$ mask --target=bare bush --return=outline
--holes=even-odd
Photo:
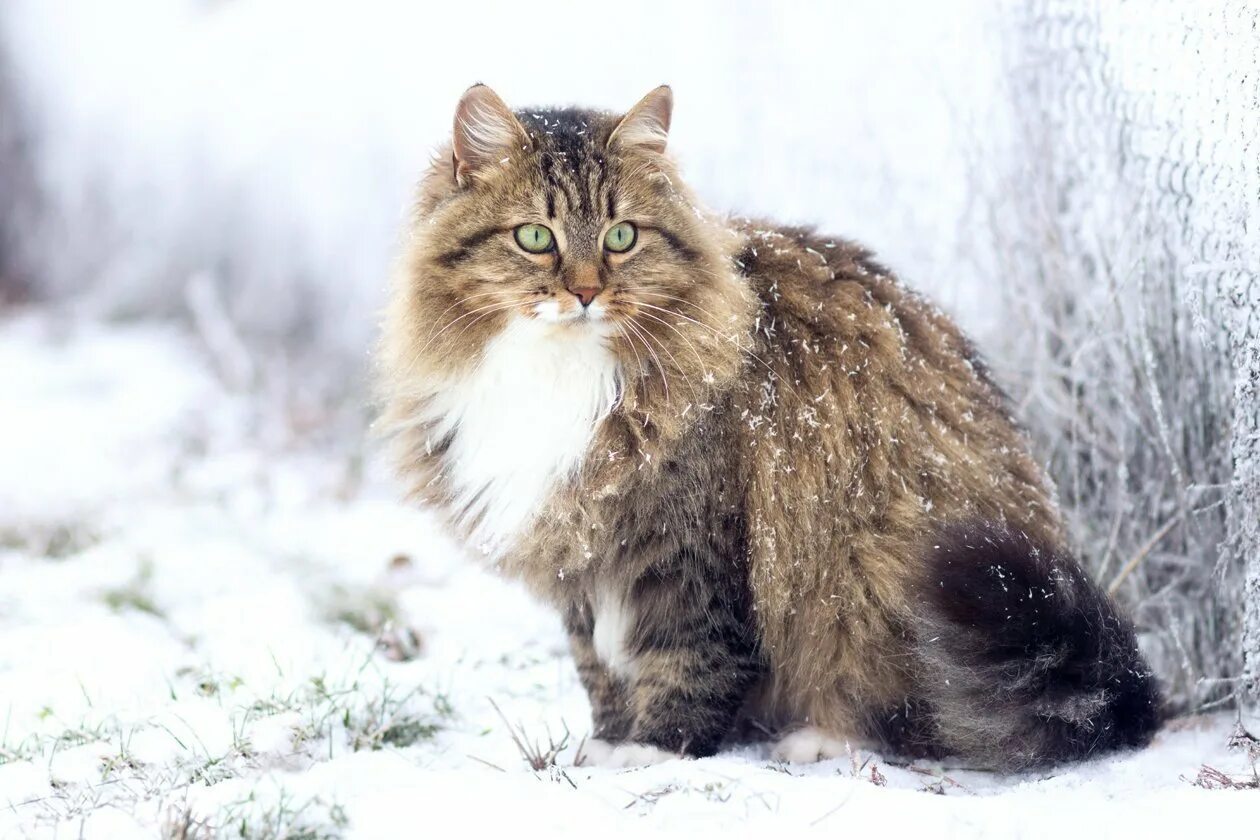
[[[1251,148],[1256,129],[1257,11],[1235,3],[1223,16],[1196,5],[1144,4],[1141,11],[1092,2],[1065,4],[1047,1],[1032,4],[1014,22],[1009,63],[1010,141],[998,167],[976,164],[977,187],[987,199],[975,211],[976,252],[991,260],[985,267],[1003,291],[1003,324],[994,359],[1055,478],[1085,560],[1101,583],[1133,609],[1148,652],[1176,707],[1200,707],[1231,698],[1242,670],[1243,557],[1258,544],[1240,530],[1237,434],[1260,412],[1254,392],[1238,391],[1237,348],[1245,325],[1237,289],[1260,295],[1254,252],[1248,252],[1247,220],[1254,217],[1254,153]]]

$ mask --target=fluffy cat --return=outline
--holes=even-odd
[[[957,326],[854,243],[802,229],[714,216],[699,209],[666,150],[673,95],[658,87],[623,116],[573,108],[512,111],[487,86],[468,89],[456,109],[453,137],[424,176],[380,345],[383,426],[396,439],[399,469],[413,497],[438,512],[468,546],[560,610],[593,711],[595,737],[585,757],[615,765],[714,753],[749,721],[784,734],[775,754],[793,761],[832,755],[847,737],[864,736],[905,755],[950,754],[1000,769],[1028,767],[1146,743],[1160,722],[1160,696],[1127,622],[1066,552],[1059,515],[1004,397]]]

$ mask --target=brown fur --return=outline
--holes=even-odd
[[[384,332],[381,356],[385,428],[396,436],[400,468],[413,496],[457,521],[445,483],[445,448],[417,418],[435,390],[474,367],[486,342],[537,299],[565,300],[571,272],[596,263],[613,318],[635,324],[611,341],[624,373],[621,401],[599,427],[578,473],[556,486],[545,508],[496,565],[564,614],[601,737],[649,741],[669,749],[711,753],[742,704],[771,726],[811,723],[830,731],[887,734],[888,718],[920,697],[914,636],[924,559],[946,525],[981,521],[1027,535],[1035,545],[1060,545],[1061,523],[1025,439],[968,341],[948,317],[905,287],[858,245],[811,231],[712,216],[699,210],[671,160],[654,147],[609,142],[619,118],[592,112],[519,112],[525,139],[501,160],[459,171],[445,148],[426,174]],[[590,645],[595,592],[610,588],[626,596],[636,619],[630,643],[639,675],[632,680],[605,671]],[[551,218],[567,241],[558,262],[523,254],[496,228]],[[647,239],[630,258],[599,261],[597,234],[611,198],[617,217],[635,218]],[[687,729],[681,740],[660,732]],[[505,308],[478,312],[489,301]]]

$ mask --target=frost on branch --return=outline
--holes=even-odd
[[[1146,650],[1177,707],[1196,707],[1231,699],[1243,670],[1244,636],[1253,680],[1260,669],[1260,507],[1257,490],[1257,337],[1260,332],[1260,282],[1257,278],[1255,137],[1260,131],[1254,79],[1260,68],[1257,11],[1234,3],[1224,15],[1198,5],[1159,0],[1138,9],[1103,3],[1061,4],[1044,0],[1014,16],[1007,60],[1011,124],[973,168],[976,189],[987,197],[975,217],[977,262],[1004,297],[1000,331],[990,345],[995,363],[1052,472],[1083,558],[1098,579],[1134,612]]]

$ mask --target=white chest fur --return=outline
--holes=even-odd
[[[490,555],[500,555],[531,520],[559,481],[572,475],[585,455],[598,424],[615,407],[619,389],[618,366],[597,325],[556,325],[519,317],[487,344],[484,355],[472,371],[445,386],[433,402],[436,441],[453,433],[443,472],[462,522],[472,525],[473,545]]]

